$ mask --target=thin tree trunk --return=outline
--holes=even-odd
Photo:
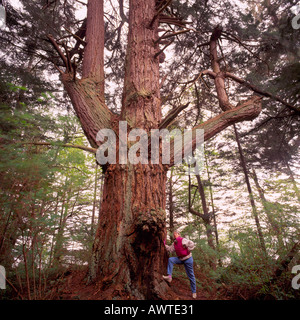
[[[27,256],[25,248],[25,244],[24,242],[22,247],[23,251],[24,262],[25,270],[26,280],[27,286],[27,290],[28,300],[31,300],[31,295],[30,280],[29,276],[27,260]],[[24,235],[23,236],[24,238]]]
[[[57,269],[60,265],[60,260],[62,252],[62,239],[64,230],[64,225],[63,220],[64,222],[64,217],[68,209],[68,203],[66,204],[65,194],[64,193],[63,199],[60,217],[60,220],[57,233],[55,237],[55,242],[53,252],[53,257],[52,266]]]
[[[238,147],[240,159],[240,162],[242,167],[249,196],[250,203],[251,205],[252,211],[255,221],[258,233],[258,235],[262,251],[267,257],[267,253],[264,239],[261,226],[260,223],[257,210],[255,203],[251,186],[247,169],[245,160],[240,142],[238,133],[235,125],[233,125],[234,127],[235,134],[236,140]]]
[[[174,231],[174,211],[173,194],[173,171],[171,168],[171,172],[169,180],[168,200],[169,204],[169,231],[172,235]]]
[[[198,186],[198,190],[201,198],[202,207],[203,211],[203,215],[202,218],[205,225],[207,237],[208,244],[214,251],[215,249],[213,238],[213,229],[211,224],[211,220],[212,216],[209,212],[209,210],[207,204],[205,192],[204,188],[200,175],[196,175],[197,182]]]
[[[62,198],[61,211],[59,224],[57,233],[55,239],[55,243],[53,253],[53,259],[52,266],[57,269],[57,272],[61,264],[60,260],[61,260],[63,244],[63,236],[67,217],[69,208],[69,202],[71,197],[70,194],[70,190],[68,190],[67,181],[68,183],[68,177],[66,177],[63,194]]]
[[[293,185],[295,193],[296,193],[299,203],[300,201],[300,192],[295,179],[294,176],[294,175],[286,158],[285,157],[284,155],[283,158],[285,164],[287,168],[289,173],[290,179]]]
[[[33,291],[34,300],[38,299],[37,298],[36,291],[36,284],[35,267],[35,255],[34,253],[36,241],[36,236],[34,236],[32,240],[31,253],[32,275]]]
[[[191,195],[191,178],[189,174],[189,202],[188,200],[189,206],[189,212],[195,215],[200,217],[204,223],[206,231],[208,245],[214,250],[215,250],[212,233],[211,219],[211,215],[208,211],[208,208],[206,204],[206,201],[204,189],[201,179],[199,175],[196,175],[197,180],[198,184],[197,188],[201,198],[202,207],[203,213],[201,213],[197,211],[192,208]],[[214,260],[210,260],[210,265],[214,270],[216,267],[216,263]]]
[[[8,216],[5,224],[4,229],[1,235],[0,236],[0,250],[1,256],[5,257],[5,250],[2,251],[3,246],[4,248],[4,243],[6,236],[6,234],[9,224],[12,213],[12,210],[10,210],[8,214]],[[2,260],[0,257],[0,262],[2,262]]]
[[[48,267],[50,268],[52,266],[53,260],[54,251],[55,239],[55,235],[54,233],[52,239],[51,243],[51,247],[49,257],[49,262]],[[56,203],[54,213],[55,216],[57,216],[58,210],[59,200],[59,196],[57,193]]]
[[[43,243],[40,244],[39,259],[39,282],[38,280],[39,286],[38,284],[39,292],[38,290],[39,294],[39,298],[41,301],[42,297],[42,257],[43,247]]]
[[[279,225],[274,216],[270,207],[270,203],[266,200],[263,189],[262,188],[259,183],[258,178],[254,169],[252,167],[252,176],[259,194],[262,203],[269,222],[272,229],[277,237],[279,248],[280,250],[284,249],[284,244],[280,225]]]
[[[37,297],[36,294],[36,288],[35,269],[35,255],[34,250],[35,252],[36,238],[37,236],[31,222],[30,227],[31,245],[31,264],[32,274],[33,292],[33,296],[35,301]],[[31,214],[31,218],[33,222],[35,218],[35,206],[36,192],[35,192],[31,206],[32,207]]]
[[[206,154],[204,153],[206,167],[207,171],[209,186],[209,190],[211,203],[212,209],[212,214],[214,226],[214,230],[216,243],[217,247],[217,251],[219,251],[219,238],[217,226],[214,202],[213,196],[212,183],[210,176],[209,166],[208,162],[208,158]],[[220,258],[219,257],[218,262],[219,266],[222,266],[222,262]]]

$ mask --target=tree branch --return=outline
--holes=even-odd
[[[123,0],[119,0],[119,7],[120,15],[122,19],[122,21],[124,21],[128,23],[129,22],[127,17],[126,16],[124,12],[124,5]]]
[[[217,116],[193,128],[194,133],[197,129],[204,129],[204,141],[206,141],[215,136],[215,135],[231,125],[243,121],[248,121],[252,120],[258,116],[261,111],[261,97],[254,96],[254,97],[235,108],[224,112]],[[179,145],[175,151],[174,149],[174,143],[171,143],[170,151],[170,163],[169,167],[175,165],[174,159],[183,159],[183,148]],[[187,154],[192,154],[193,150],[195,150],[197,146],[196,136],[186,150]]]
[[[68,28],[65,27],[65,30],[71,35],[81,44],[85,46],[86,44],[86,42],[75,33],[75,34],[71,32]]]
[[[279,97],[270,93],[271,92],[265,91],[264,91],[253,85],[245,80],[238,77],[229,72],[225,72],[224,75],[226,77],[230,78],[235,81],[245,86],[255,92],[263,96],[268,97],[272,99],[281,103],[286,106],[290,109],[294,111],[298,114],[300,114],[300,109],[296,107],[285,101]]]
[[[216,73],[212,72],[214,71],[208,70],[204,70],[202,71],[196,76],[191,80],[190,80],[186,82],[178,82],[176,83],[183,84],[189,84],[193,83],[192,84],[196,82],[202,75],[208,75],[212,77],[213,78],[217,77],[216,76]]]
[[[178,106],[178,107],[170,111],[166,116],[161,122],[159,125],[159,129],[167,128],[173,121],[181,111],[185,109],[189,106],[190,102],[186,103],[188,104]]]
[[[249,121],[254,119],[260,114],[261,110],[261,97],[255,96],[235,108],[222,113],[215,117],[194,128],[195,129],[204,129],[204,141],[205,141],[211,138],[216,134],[232,124],[243,121]]]
[[[164,35],[160,37],[160,38],[155,41],[155,43],[159,43],[160,41],[174,36],[188,32],[194,30],[192,29],[185,29],[183,30],[169,34]]]
[[[63,53],[61,49],[51,34],[47,35],[47,36],[54,48],[56,50],[60,57],[63,61],[65,67],[67,71],[68,72],[69,72],[68,61],[66,57]]]
[[[16,142],[23,145],[29,145],[46,146],[54,146],[63,147],[80,149],[84,151],[85,151],[96,154],[95,153],[97,152],[97,149],[80,145],[66,144],[65,144],[58,142]]]
[[[169,42],[160,50],[154,55],[154,58],[156,58],[161,55],[166,48],[174,42],[174,38],[173,40]]]
[[[219,102],[220,108],[224,111],[232,109],[233,107],[230,103],[226,91],[225,86],[224,75],[220,68],[218,55],[217,50],[217,44],[220,37],[222,33],[222,28],[218,26],[214,29],[214,30],[211,36],[210,41],[210,55],[212,67],[213,71],[216,75],[214,79],[217,94]]]
[[[165,4],[160,8],[159,8],[157,12],[154,16],[150,23],[150,29],[153,25],[153,24],[161,12],[170,4],[172,0],[167,0]]]
[[[62,74],[61,79],[70,98],[76,114],[80,121],[83,130],[92,147],[97,147],[102,143],[97,141],[97,135],[100,129],[107,128],[111,128],[111,121],[113,117],[113,114],[102,100],[102,96],[99,96],[99,87],[97,82],[90,78],[84,79],[76,79],[75,82],[71,74]]]
[[[180,27],[185,27],[185,25],[190,23],[191,22],[181,20],[178,18],[174,16],[170,16],[162,14],[161,13],[158,17],[159,19],[159,23],[163,23],[176,25]]]

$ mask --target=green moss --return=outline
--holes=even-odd
[[[141,97],[145,99],[147,98],[151,98],[152,94],[152,93],[143,88],[142,87],[139,91],[135,91],[127,94],[127,96],[125,101],[125,105],[131,104],[131,103],[136,101]]]

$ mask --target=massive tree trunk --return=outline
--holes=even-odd
[[[171,156],[170,166],[159,164],[120,164],[117,158],[117,164],[106,164],[103,168],[105,176],[104,180],[103,197],[90,266],[90,280],[98,280],[101,291],[105,291],[108,298],[116,297],[137,299],[164,298],[174,298],[174,294],[161,276],[166,270],[167,255],[163,243],[165,235],[165,204],[166,196],[165,189],[167,168],[174,164]],[[135,128],[143,128],[148,134],[151,129],[164,127],[176,114],[167,115],[165,119],[161,119],[161,106],[159,81],[158,32],[159,19],[155,0],[129,0],[129,28],[121,115],[115,115],[105,106],[104,91],[103,55],[104,49],[103,0],[89,0],[86,30],[86,45],[84,54],[82,80],[76,77],[75,70],[68,56],[64,54],[50,34],[49,39],[63,61],[66,69],[63,73],[60,69],[62,79],[87,138],[94,149],[102,143],[96,139],[99,129],[108,128],[118,131],[119,121],[127,121],[127,132]],[[208,139],[235,122],[254,119],[260,112],[261,107],[256,97],[234,108],[226,111],[195,128],[204,130],[204,140]],[[117,148],[119,140],[117,133]]]
[[[160,298],[165,297],[169,288],[161,277],[166,262],[163,242],[165,229],[165,196],[166,170],[160,165],[119,165],[112,165],[106,170],[102,204],[98,228],[95,238],[90,273],[91,278],[101,280],[103,289],[110,284],[114,284],[108,292],[108,297],[112,294],[127,297],[140,299],[149,298]]]
[[[90,272],[91,279],[95,279],[100,276],[103,288],[112,283],[111,290],[107,290],[108,295],[142,299],[149,298],[161,298],[166,296],[169,287],[160,276],[165,267],[165,254],[163,241],[165,230],[165,201],[166,169],[161,165],[124,164],[107,165],[105,176],[103,195],[103,201],[100,213],[100,220],[94,243]],[[142,128],[148,132],[153,128],[157,128],[161,119],[161,109],[159,85],[159,60],[154,57],[159,48],[153,43],[158,37],[157,27],[158,21],[154,22],[150,28],[151,19],[155,14],[155,2],[131,0],[130,5],[128,45],[125,67],[125,74],[121,116],[119,120],[127,121],[128,131],[135,128]]]

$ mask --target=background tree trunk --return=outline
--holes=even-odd
[[[241,164],[245,178],[245,180],[249,196],[250,203],[251,205],[252,211],[256,225],[258,234],[258,236],[261,248],[265,256],[267,256],[267,252],[260,222],[257,210],[255,203],[253,194],[251,186],[247,169],[245,160],[239,138],[238,132],[235,125],[234,124],[234,129],[236,140],[238,147],[240,159]]]
[[[252,169],[252,177],[256,186],[260,198],[270,226],[277,238],[278,242],[278,251],[284,250],[285,246],[284,244],[283,237],[280,225],[276,219],[274,212],[271,212],[275,210],[273,209],[272,211],[272,205],[265,197],[264,191],[263,190],[259,183],[258,178],[254,169]]]
[[[206,229],[207,241],[209,246],[215,251],[215,247],[213,237],[213,228],[211,224],[212,219],[212,215],[209,211],[209,209],[207,205],[206,197],[203,183],[202,182],[200,175],[196,175],[198,187],[198,191],[200,195],[201,199],[203,214],[201,216],[203,220]]]
[[[171,168],[168,188],[168,194],[169,212],[169,233],[172,234],[173,234],[174,230],[174,211],[173,186],[173,171]]]

